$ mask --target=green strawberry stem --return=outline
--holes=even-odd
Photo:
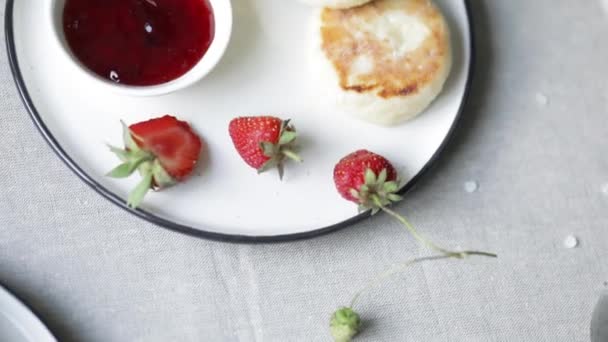
[[[418,241],[432,250],[441,253],[447,257],[462,259],[472,255],[478,255],[496,258],[497,254],[480,251],[465,251],[457,252],[448,250],[437,245],[421,235],[407,219],[401,215],[383,205],[380,199],[377,195],[372,195],[371,198],[376,206],[386,213],[400,221],[404,226],[412,235]]]
[[[140,182],[131,192],[128,197],[127,204],[129,207],[135,209],[140,205],[144,198],[146,194],[152,186],[153,176],[152,172],[146,172],[143,176]]]
[[[451,257],[444,255],[440,255],[438,256],[434,256],[424,257],[412,259],[403,263],[397,265],[390,269],[385,272],[381,273],[378,277],[371,281],[363,288],[356,293],[352,299],[349,307],[353,308],[360,297],[363,293],[377,286],[384,280],[390,277],[403,271],[409,267],[415,264],[424,262],[437,260],[450,259]]]
[[[361,328],[361,320],[354,308],[362,295],[366,292],[379,285],[385,280],[393,276],[402,272],[413,265],[429,261],[434,261],[457,258],[454,256],[445,254],[411,259],[403,263],[398,264],[386,271],[382,273],[372,280],[354,295],[348,307],[342,307],[337,310],[332,317],[330,328],[332,335],[336,342],[347,342],[352,340],[359,332]],[[494,256],[493,254],[487,253],[470,252],[466,255],[471,255]],[[343,318],[338,321],[337,318]]]

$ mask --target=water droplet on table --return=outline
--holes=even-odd
[[[539,105],[544,106],[545,106],[548,104],[549,100],[547,96],[542,93],[537,93],[536,96],[536,101]]]
[[[565,248],[571,249],[575,248],[579,245],[579,241],[578,238],[572,235],[570,235],[565,238],[564,243],[563,243]]]
[[[467,193],[473,193],[477,191],[479,187],[479,184],[475,181],[468,181],[464,183],[464,188]]]
[[[608,183],[606,183],[601,186],[601,191],[604,195],[608,196]]]

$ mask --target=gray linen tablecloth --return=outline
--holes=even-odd
[[[473,91],[458,132],[436,167],[397,209],[406,214],[431,238],[444,245],[481,248],[499,253],[499,260],[477,258],[466,261],[443,261],[417,266],[364,295],[357,308],[367,321],[360,341],[588,341],[591,312],[602,291],[608,290],[608,188],[608,136],[608,8],[599,0],[574,1],[564,0],[473,0],[477,45],[477,63]],[[3,48],[0,60],[0,282],[26,300],[62,341],[329,341],[328,318],[335,308],[346,303],[368,279],[394,263],[429,253],[417,245],[395,221],[383,214],[336,233],[306,241],[263,245],[238,245],[201,240],[173,233],[139,220],[106,201],[80,181],[53,153],[34,127],[19,100]],[[573,234],[581,240],[577,249],[564,248],[564,239]],[[463,185],[472,180],[480,185],[476,192],[468,193]]]

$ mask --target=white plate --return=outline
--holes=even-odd
[[[56,342],[56,340],[38,318],[22,303],[4,288],[0,286],[0,341],[21,342]]]
[[[314,235],[344,226],[358,219],[356,206],[342,199],[335,191],[332,178],[333,165],[343,156],[359,148],[365,148],[385,156],[395,164],[404,182],[404,192],[413,185],[436,158],[449,137],[461,111],[470,80],[472,42],[467,4],[461,0],[437,0],[451,25],[454,54],[454,67],[443,93],[423,115],[413,121],[395,128],[383,128],[324,112],[310,96],[309,73],[306,67],[306,36],[312,10],[294,0],[234,0],[234,33],[224,59],[210,75],[193,87],[167,96],[151,98],[130,98],[103,91],[86,81],[52,43],[50,24],[40,0],[7,0],[7,41],[13,71],[22,95],[35,123],[60,157],[86,182],[103,195],[123,207],[127,192],[137,183],[137,176],[127,180],[111,180],[103,175],[118,162],[107,149],[105,143],[120,144],[121,129],[119,119],[130,123],[169,113],[190,122],[206,142],[207,156],[199,173],[186,184],[147,196],[141,210],[131,212],[161,226],[199,236],[237,240],[283,240]],[[301,155],[305,161],[302,165],[288,165],[283,183],[274,172],[260,175],[246,166],[235,152],[226,129],[232,117],[249,114],[271,114],[292,119],[300,134]]]

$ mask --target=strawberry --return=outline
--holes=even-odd
[[[266,171],[271,168],[277,167],[281,178],[283,174],[283,162],[286,157],[296,161],[301,162],[300,158],[293,150],[293,145],[297,137],[296,129],[290,124],[290,120],[283,121],[279,118],[270,116],[258,116],[256,117],[241,117],[233,119],[229,125],[229,134],[237,151],[243,160],[251,167],[257,169],[259,173]]]
[[[135,209],[141,202],[149,189],[160,190],[174,185],[187,179],[194,169],[199,159],[202,146],[201,140],[188,123],[179,120],[172,116],[166,115],[165,116],[134,124],[128,127],[123,122],[123,136],[125,147],[124,149],[109,146],[111,150],[124,162],[108,173],[108,176],[115,178],[126,178],[138,170],[142,177],[142,181],[138,185],[129,195],[128,205]]]
[[[387,207],[403,199],[398,193],[399,183],[395,169],[391,163],[384,157],[366,150],[358,150],[341,159],[334,168],[334,183],[340,195],[347,200],[358,204],[360,211],[372,209],[372,215],[381,210],[395,218],[406,227],[406,228],[419,242],[433,250],[441,253],[448,257],[462,258],[472,255],[481,255],[495,257],[497,256],[491,253],[472,251],[456,252],[445,249],[436,245],[419,234],[405,217]]]
[[[334,168],[334,181],[337,189],[341,196],[347,200],[357,203],[366,208],[373,208],[375,198],[387,204],[393,201],[401,200],[401,197],[395,194],[398,189],[397,174],[391,163],[385,158],[379,155],[366,150],[359,150],[344,157]]]

